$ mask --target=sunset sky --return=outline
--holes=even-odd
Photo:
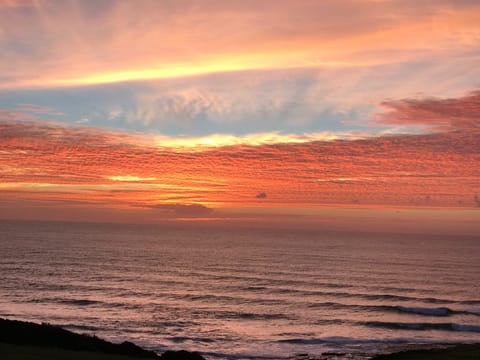
[[[453,219],[459,225],[480,223],[480,1],[476,0],[252,0],[232,1],[140,0],[130,1],[0,0],[0,218],[129,221],[153,222],[165,219],[255,219],[259,217],[291,218],[308,216],[346,218],[363,210],[415,217],[434,213],[433,219]]]

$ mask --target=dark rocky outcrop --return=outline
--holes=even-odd
[[[46,324],[38,324],[14,320],[0,319],[0,342],[18,345],[31,345],[45,347],[54,347],[71,350],[99,352],[103,353],[127,355],[142,358],[146,358],[159,359],[158,355],[154,352],[145,350],[130,342],[124,342],[120,344],[114,344],[94,336],[84,335],[73,333],[59,327]]]
[[[4,319],[0,318],[0,343],[19,345],[28,345],[49,348],[58,348],[68,350],[93,352],[120,355],[126,355],[137,358],[144,358],[168,360],[206,360],[198,352],[179,351],[167,351],[159,357],[155,352],[143,349],[133,343],[126,341],[120,344],[114,344],[94,336],[73,333],[60,327],[48,324],[39,324],[21,321]]]
[[[391,354],[382,355],[378,355],[372,358],[372,360],[480,360],[480,344],[461,344],[459,345],[427,349],[415,349],[403,351]]]

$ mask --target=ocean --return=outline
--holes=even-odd
[[[143,347],[161,352],[167,349],[182,349],[199,351],[208,359],[279,359],[315,357],[328,352],[351,358],[365,358],[372,354],[417,344],[480,342],[480,239],[466,236],[369,233],[291,229],[260,227],[250,229],[245,226],[179,223],[144,225],[0,221],[0,317],[59,325],[75,332],[93,334],[114,342],[132,341]]]

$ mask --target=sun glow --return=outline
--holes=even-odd
[[[118,175],[120,176],[109,176],[108,178],[109,180],[125,182],[147,181],[153,181],[157,179],[154,177],[143,177],[128,175],[122,175],[124,176]]]
[[[225,134],[216,134],[208,136],[198,137],[177,137],[177,138],[162,136],[157,136],[153,138],[155,146],[173,148],[178,150],[195,151],[201,151],[205,149],[211,148],[240,145],[255,146],[281,144],[300,144],[315,141],[330,141],[347,139],[352,140],[364,138],[367,134],[343,133],[333,133],[327,132],[313,133],[301,135],[289,134],[280,134],[275,131],[270,133],[260,133],[241,136],[237,136]]]
[[[166,79],[183,78],[213,74],[233,72],[265,70],[305,68],[319,68],[352,67],[365,66],[364,62],[322,60],[318,54],[303,50],[295,50],[285,53],[279,49],[268,53],[230,54],[205,60],[199,60],[191,59],[187,62],[179,63],[146,64],[140,68],[134,66],[127,68],[120,68],[113,70],[98,70],[93,72],[85,69],[76,74],[65,73],[64,75],[51,74],[48,78],[34,79],[25,82],[19,81],[14,84],[6,84],[10,87],[68,87],[85,86],[135,81],[145,81]]]

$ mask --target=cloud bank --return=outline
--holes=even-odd
[[[194,151],[186,150],[179,144],[160,142],[152,136],[131,134],[91,128],[77,128],[39,121],[26,121],[21,117],[4,110],[0,124],[0,188],[3,201],[25,200],[43,202],[60,202],[74,206],[89,206],[156,209],[180,216],[208,215],[210,208],[258,206],[263,195],[252,196],[253,189],[268,189],[268,206],[279,207],[332,205],[460,207],[477,207],[478,181],[480,174],[480,131],[478,125],[478,92],[455,99],[411,99],[388,101],[394,112],[384,116],[394,123],[412,123],[435,125],[431,132],[421,135],[404,135],[366,136],[359,139],[338,138],[328,139],[305,136],[301,141],[287,141],[288,137],[280,137],[268,142],[249,141],[248,137],[242,140],[208,146],[195,145]],[[430,115],[414,121],[414,116],[426,112]]]

